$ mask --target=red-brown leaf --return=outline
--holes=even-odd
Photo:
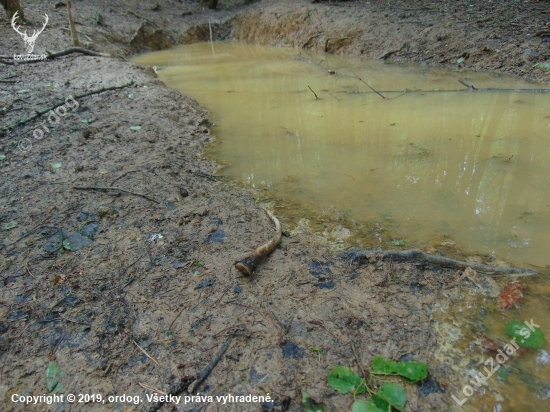
[[[523,285],[518,281],[510,281],[504,288],[501,293],[499,297],[499,309],[509,309],[520,300],[523,296]]]

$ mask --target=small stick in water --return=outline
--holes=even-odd
[[[317,95],[309,85],[308,86],[308,87],[315,96],[317,101],[318,99],[319,101],[319,97]]]
[[[243,259],[235,262],[235,267],[243,274],[247,276],[251,276],[262,259],[270,254],[277,246],[281,239],[282,233],[281,225],[279,221],[271,212],[264,208],[262,208],[264,211],[274,223],[276,232],[270,241],[254,250],[252,253]]]

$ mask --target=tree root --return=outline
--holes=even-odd
[[[246,276],[251,276],[262,259],[267,256],[276,248],[280,241],[282,234],[282,229],[279,220],[270,212],[266,209],[262,208],[275,225],[276,233],[270,241],[254,250],[250,255],[239,261],[235,262],[235,267]]]
[[[352,257],[352,261],[360,258],[369,259],[370,257],[381,258],[385,261],[400,261],[409,262],[413,261],[420,262],[444,268],[457,269],[462,270],[466,268],[471,268],[478,272],[496,276],[501,275],[528,276],[532,276],[538,273],[533,270],[523,268],[501,267],[488,265],[465,261],[462,261],[435,255],[425,253],[418,249],[411,249],[409,250],[359,250],[346,253]]]

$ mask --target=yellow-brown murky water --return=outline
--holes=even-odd
[[[550,260],[550,93],[468,91],[458,80],[483,88],[541,88],[545,86],[518,80],[479,74],[386,65],[382,63],[346,59],[336,56],[230,43],[208,43],[185,46],[136,58],[136,62],[159,66],[159,78],[169,86],[191,96],[212,112],[210,118],[217,141],[209,153],[225,166],[224,174],[247,185],[268,189],[265,196],[290,199],[298,207],[292,215],[328,221],[337,215],[343,227],[327,226],[326,234],[338,238],[365,236],[364,243],[384,248],[432,246],[436,249],[453,245],[471,255],[491,255],[519,266],[532,266],[546,273],[530,281],[525,305],[505,313],[493,309],[480,316],[480,311],[490,305],[478,299],[472,307],[452,311],[454,319],[481,316],[488,333],[501,337],[505,319],[534,320],[550,339],[550,283],[547,276]],[[550,361],[545,347],[517,362],[522,372],[511,376],[508,384],[492,377],[504,400],[488,394],[468,403],[475,408],[494,410],[550,410]],[[364,82],[381,92],[385,99],[373,92]]]

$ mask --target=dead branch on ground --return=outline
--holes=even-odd
[[[94,56],[99,57],[111,57],[109,54],[97,52],[87,49],[80,47],[72,47],[62,51],[54,53],[47,52],[46,58],[45,60],[51,60],[74,53],[80,53],[84,55]],[[30,64],[42,62],[43,60],[20,60],[22,61],[5,60],[10,56],[0,56],[0,63],[8,65]]]
[[[93,186],[73,186],[72,189],[79,190],[89,190],[108,191],[112,190],[115,191],[119,191],[130,194],[140,197],[144,198],[153,202],[159,204],[160,202],[149,196],[141,193],[131,191],[123,188],[110,186],[111,187]]]
[[[25,119],[19,120],[13,124],[0,129],[2,131],[10,131],[21,125],[22,125],[36,119],[41,116],[67,103],[64,101],[55,105],[38,111],[32,116]],[[115,90],[132,86],[133,84],[133,80],[121,86],[115,86],[101,89],[74,96],[75,100],[92,95],[102,93],[106,91]]]
[[[371,257],[380,257],[385,261],[413,261],[420,262],[444,268],[464,270],[466,268],[471,268],[478,272],[490,275],[503,275],[526,276],[532,276],[537,274],[536,271],[524,268],[502,267],[452,259],[450,258],[428,254],[418,249],[412,249],[408,250],[362,250],[354,254],[354,259],[361,258],[369,259]]]
[[[234,335],[229,335],[224,342],[220,348],[215,356],[203,371],[199,375],[195,381],[188,387],[187,392],[190,394],[194,393],[197,388],[204,382],[211,373],[215,367],[219,362],[221,358],[226,351]]]

